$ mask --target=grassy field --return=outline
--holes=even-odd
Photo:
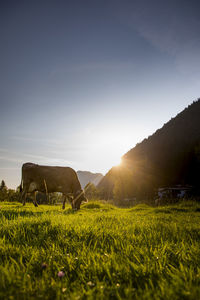
[[[74,213],[69,206],[63,211],[61,207],[55,206],[42,205],[36,208],[30,203],[23,208],[20,203],[0,203],[0,258],[1,262],[0,271],[0,299],[171,299],[200,299],[200,205],[190,202],[172,206],[153,208],[142,204],[130,209],[122,209],[108,205],[95,202],[83,205],[80,211]]]

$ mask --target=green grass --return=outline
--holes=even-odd
[[[122,209],[98,202],[94,202],[83,205],[80,211],[74,213],[68,205],[64,212],[61,207],[55,206],[42,205],[35,209],[31,203],[23,207],[18,203],[0,203],[0,299],[171,299],[200,299],[200,205],[190,202],[172,206],[153,208],[146,205],[138,205],[130,209]],[[63,271],[64,277],[58,277],[58,271]]]

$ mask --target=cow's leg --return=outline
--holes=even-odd
[[[38,207],[36,196],[37,196],[37,191],[34,192],[33,203],[35,207]]]
[[[38,205],[36,199],[36,191],[32,191],[34,192],[30,192],[30,197],[32,200],[35,207],[39,206]]]
[[[21,200],[23,205],[24,206],[26,202],[27,192],[25,188],[22,192],[21,196]]]
[[[68,195],[67,198],[68,202],[72,205],[72,200],[73,200],[71,196]]]
[[[65,209],[66,195],[63,194],[62,199],[63,197],[63,204],[62,208]]]
[[[67,196],[67,198],[72,207],[73,210],[77,209],[75,207],[75,203],[74,199],[70,196]]]
[[[23,191],[22,196],[22,202],[23,206],[25,206],[27,194],[26,191]]]
[[[52,201],[48,192],[46,195],[47,200],[50,205],[52,204]]]
[[[71,203],[73,211],[74,210],[76,210],[75,201],[75,199],[73,199]]]
[[[73,210],[77,210],[76,206],[76,202],[74,198],[71,198],[70,201],[71,205]]]

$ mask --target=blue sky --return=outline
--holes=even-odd
[[[4,179],[9,187],[16,187],[20,182],[22,163],[29,161],[41,164],[70,166],[77,170],[86,170],[105,173],[114,165],[120,162],[120,157],[136,144],[151,134],[193,101],[199,97],[200,65],[200,21],[198,13],[200,8],[198,1],[165,1],[161,0],[143,1],[114,0],[40,1],[8,1],[0,2],[0,127],[0,179]]]

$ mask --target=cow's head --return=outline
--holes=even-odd
[[[87,198],[86,198],[83,190],[80,190],[76,192],[75,197],[72,204],[72,208],[76,210],[80,209],[80,206],[82,202],[88,202]]]

